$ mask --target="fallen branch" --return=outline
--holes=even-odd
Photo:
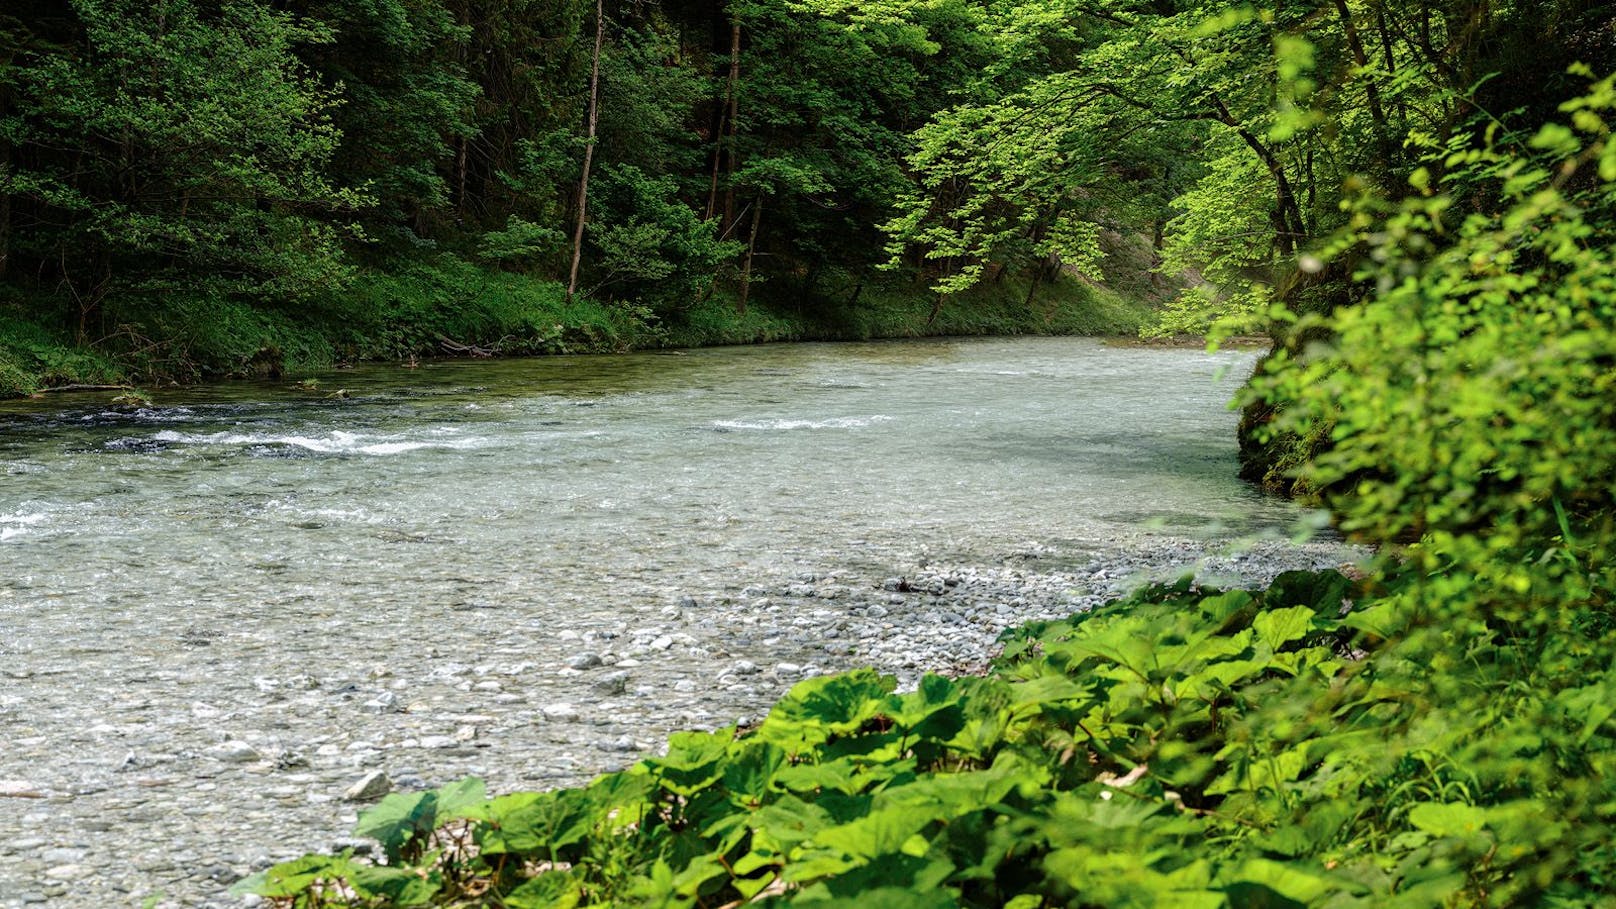
[[[460,343],[440,334],[438,336],[442,349],[451,354],[484,358],[495,357],[499,350]]]
[[[125,391],[134,390],[134,385],[70,384],[39,389],[34,394],[88,391]]]

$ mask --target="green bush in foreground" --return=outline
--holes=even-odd
[[[357,833],[380,840],[386,861],[378,865],[347,854],[305,857],[258,874],[237,887],[294,906],[722,906],[746,902],[859,907],[1579,905],[1608,901],[1616,882],[1616,846],[1608,835],[1616,803],[1616,676],[1608,637],[1589,636],[1540,649],[1500,636],[1471,639],[1446,654],[1378,646],[1394,617],[1340,573],[1283,575],[1266,593],[1194,591],[1187,584],[1152,588],[1095,613],[1015,631],[994,671],[981,678],[926,677],[917,691],[895,695],[891,680],[867,670],[802,682],[751,732],[690,733],[673,736],[666,754],[576,789],[485,798],[481,782],[471,779],[431,792],[392,795],[362,815]],[[1469,665],[1476,684],[1468,693],[1439,680],[1453,665]]]

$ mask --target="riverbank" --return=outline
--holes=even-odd
[[[1262,543],[1247,548],[1140,532],[1086,541],[1107,554],[1072,566],[1070,548],[1008,544],[990,561],[967,564],[923,560],[872,566],[858,547],[711,584],[632,588],[613,619],[559,617],[533,629],[499,608],[449,607],[428,638],[401,642],[397,618],[356,609],[314,620],[318,638],[272,639],[239,628],[196,625],[184,616],[124,612],[100,630],[108,645],[73,651],[71,671],[53,648],[22,649],[7,656],[0,714],[11,718],[6,775],[0,787],[16,830],[0,840],[0,907],[136,905],[155,895],[158,907],[240,907],[225,891],[237,879],[308,851],[371,847],[350,837],[359,803],[343,794],[374,770],[403,792],[435,787],[468,775],[483,777],[492,793],[575,785],[660,750],[672,732],[755,722],[793,683],[810,676],[869,665],[911,687],[925,671],[949,674],[981,669],[1005,628],[1088,609],[1143,581],[1195,570],[1213,581],[1261,586],[1286,569],[1333,567],[1352,553],[1339,545]],[[30,609],[29,639],[73,638],[67,613]],[[148,649],[110,642],[151,641]]]
[[[266,309],[228,300],[172,294],[159,303],[142,301],[138,318],[121,314],[112,302],[102,318],[106,335],[89,344],[75,343],[72,332],[36,315],[47,308],[23,297],[0,298],[0,398],[22,396],[65,385],[175,385],[227,378],[299,376],[347,363],[461,356],[521,356],[717,346],[787,341],[1026,335],[1134,336],[1153,318],[1155,305],[1064,274],[1031,289],[1027,277],[1010,275],[945,300],[940,307],[925,285],[901,278],[819,280],[814,288],[763,288],[744,314],[724,290],[675,314],[660,316],[632,303],[581,297],[570,302],[558,282],[479,267],[454,258],[441,257],[394,268],[364,271],[339,295]]]
[[[1344,561],[1329,544],[1288,544],[1304,514],[1235,480],[1234,415],[1223,406],[1254,358],[1246,352],[1111,347],[1092,339],[1028,338],[720,348],[685,352],[365,366],[323,376],[317,392],[289,380],[152,391],[152,407],[109,408],[102,392],[0,406],[0,558],[20,568],[0,577],[0,782],[0,907],[41,896],[61,907],[134,905],[161,891],[167,906],[228,906],[226,882],[269,861],[325,848],[350,835],[358,806],[342,794],[373,769],[404,789],[481,775],[497,793],[572,784],[650,753],[677,730],[759,717],[794,680],[869,665],[902,677],[980,667],[1003,627],[1080,610],[1150,572],[1172,575],[1202,562],[1213,575],[1259,584],[1275,571]]]

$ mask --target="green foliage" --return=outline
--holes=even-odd
[[[1431,700],[1456,665],[1423,645],[1385,643],[1376,630],[1406,577],[1370,589],[1335,572],[1285,574],[1265,592],[1195,590],[1188,582],[1149,588],[1096,612],[1012,631],[993,673],[981,678],[926,677],[914,692],[894,693],[892,680],[867,670],[800,682],[750,734],[730,729],[673,736],[666,753],[579,789],[507,795],[483,803],[475,780],[430,793],[394,796],[362,817],[359,830],[381,839],[391,875],[417,888],[402,897],[380,892],[373,871],[346,854],[282,864],[237,887],[295,905],[617,905],[824,904],[918,906],[1569,905],[1600,891],[1616,868],[1616,854],[1600,846],[1609,830],[1616,726],[1603,702],[1616,680],[1589,650],[1612,642],[1595,635],[1563,649],[1554,665],[1520,667],[1526,685],[1448,700]],[[1519,641],[1496,640],[1495,666],[1526,654]]]
[[[1328,319],[1333,342],[1272,359],[1254,393],[1290,403],[1280,427],[1302,432],[1328,427],[1331,447],[1305,467],[1305,476],[1325,492],[1345,529],[1375,540],[1422,540],[1415,557],[1450,583],[1473,583],[1474,595],[1511,619],[1556,622],[1568,617],[1531,615],[1545,596],[1569,605],[1604,597],[1613,580],[1610,548],[1616,504],[1608,478],[1616,474],[1616,360],[1616,268],[1609,254],[1616,217],[1616,159],[1607,118],[1616,106],[1616,94],[1608,77],[1562,108],[1570,123],[1545,125],[1532,137],[1489,129],[1484,141],[1457,140],[1432,163],[1444,169],[1440,179],[1422,170],[1411,179],[1421,193],[1394,204],[1367,192],[1356,202],[1352,228],[1336,246],[1361,263],[1361,279],[1378,287],[1375,296]],[[1466,213],[1458,205],[1462,197],[1493,200]]]
[[[660,312],[676,312],[695,300],[710,286],[719,263],[736,256],[742,247],[738,243],[717,239],[715,222],[702,220],[692,209],[678,201],[676,182],[670,177],[652,177],[634,166],[604,167],[595,184],[600,188],[595,203],[602,219],[589,227],[588,236],[597,255],[595,283],[589,293],[608,297],[627,297]]]
[[[3,71],[10,103],[0,110],[0,132],[6,136],[8,166],[0,169],[9,218],[17,207],[43,228],[14,236],[13,256],[40,263],[39,269],[66,292],[81,338],[99,321],[103,301],[165,293],[181,286],[261,299],[298,300],[340,285],[348,274],[338,244],[341,226],[318,216],[365,205],[364,196],[336,188],[324,171],[340,137],[328,118],[336,99],[293,56],[295,48],[329,40],[328,32],[248,0],[234,0],[207,11],[189,0],[167,0],[156,5],[121,0],[77,0],[70,6],[82,30],[77,53],[34,53]]]
[[[0,303],[0,398],[30,394],[41,388],[70,384],[115,384],[122,379],[122,373],[106,356],[75,348],[70,339],[48,331],[36,323],[20,317],[8,307]]]

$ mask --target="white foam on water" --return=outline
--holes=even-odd
[[[222,432],[209,434],[162,431],[153,436],[153,440],[174,444],[234,446],[269,445],[286,445],[320,453],[338,454],[395,455],[424,449],[469,450],[486,446],[491,440],[478,437],[442,439],[408,439],[396,436],[373,436],[337,430],[324,437]]]
[[[45,521],[48,517],[47,513],[37,512],[20,512],[10,515],[0,515],[0,542],[4,542],[30,533],[32,527]]]
[[[859,428],[891,421],[892,417],[885,415],[874,415],[866,417],[844,417],[821,420],[787,419],[764,420],[760,421],[730,420],[715,421],[713,425],[720,428],[735,430],[782,430]]]

